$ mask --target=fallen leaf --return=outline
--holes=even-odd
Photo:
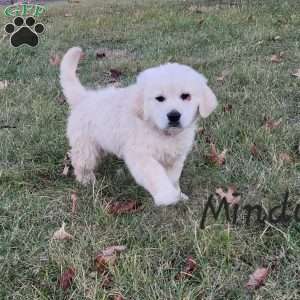
[[[231,205],[236,204],[238,204],[240,201],[240,196],[237,192],[236,188],[234,186],[230,186],[227,188],[227,192],[226,192],[221,188],[217,188],[215,192],[223,200],[224,198],[226,202]]]
[[[69,289],[73,281],[75,276],[76,276],[76,272],[75,268],[71,267],[70,267],[66,270],[65,270],[59,279],[59,286],[64,290]]]
[[[68,151],[65,156],[64,161],[64,168],[62,174],[64,176],[70,176],[71,174],[71,172],[73,168],[71,162],[71,153]]]
[[[292,158],[291,157],[288,153],[283,152],[279,154],[279,160],[283,162],[289,163],[292,162]]]
[[[220,166],[224,164],[225,162],[225,157],[227,150],[228,149],[224,149],[219,155],[217,152],[216,147],[214,143],[212,143],[210,144],[211,148],[211,152],[209,156],[210,161],[216,165]]]
[[[0,90],[2,90],[8,87],[8,81],[6,80],[2,81],[0,81]]]
[[[264,124],[263,126],[268,130],[275,129],[279,127],[282,121],[281,117],[280,119],[276,121],[268,118],[266,116],[264,119]]]
[[[63,221],[61,228],[54,232],[52,239],[57,240],[70,240],[74,238],[72,235],[65,231],[65,224]]]
[[[255,143],[254,142],[251,146],[250,151],[251,154],[255,157],[260,159],[262,158],[261,151],[260,151]]]
[[[65,16],[66,17],[70,17],[74,16],[70,13],[65,13],[64,17]]]
[[[122,73],[120,70],[114,69],[110,69],[110,74],[112,78],[116,80],[120,78],[119,77],[123,74]]]
[[[293,73],[291,75],[295,77],[300,78],[300,68],[298,69]]]
[[[185,265],[182,271],[178,273],[175,277],[176,280],[182,280],[186,278],[191,277],[193,272],[196,270],[197,264],[193,257],[189,256],[186,261]]]
[[[127,248],[127,247],[123,245],[119,246],[121,245],[117,246],[110,246],[103,250],[102,249],[102,254],[106,256],[108,256],[112,255],[116,253],[119,253],[126,250]]]
[[[230,74],[229,70],[223,70],[220,76],[219,76],[215,79],[220,82],[224,82],[226,77]]]
[[[258,268],[255,272],[251,274],[249,280],[246,285],[246,288],[251,289],[256,289],[260,288],[264,284],[269,273],[269,269],[267,268]]]
[[[133,213],[139,211],[142,209],[142,204],[139,202],[133,200],[129,200],[127,201],[115,201],[108,203],[107,208],[108,213],[111,214],[115,215]]]
[[[96,51],[96,59],[102,59],[106,57],[106,53],[101,49],[97,50]]]
[[[231,112],[233,107],[232,106],[231,104],[225,104],[223,107],[223,112]]]
[[[108,271],[109,270],[109,266],[111,266],[115,264],[117,258],[117,254],[125,250],[126,250],[126,246],[111,246],[107,248],[98,253],[95,259],[95,263],[96,269],[98,273],[102,274]]]
[[[60,65],[61,59],[60,55],[56,54],[55,55],[51,55],[49,61],[51,65],[56,66]]]
[[[113,275],[111,273],[107,272],[107,273],[102,274],[102,279],[100,285],[101,288],[108,289],[106,288],[111,288],[113,283]]]
[[[283,60],[284,52],[280,52],[279,54],[274,54],[272,55],[270,60],[271,60],[272,63],[281,63]]]
[[[205,133],[205,128],[204,127],[200,127],[198,130],[198,133],[202,135]]]
[[[78,196],[76,192],[72,192],[71,194],[72,206],[72,214],[75,214],[76,213],[78,198]]]

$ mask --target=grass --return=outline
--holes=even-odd
[[[47,15],[39,19],[47,26],[38,47],[13,49],[6,38],[0,44],[0,80],[9,80],[9,86],[1,91],[0,114],[0,126],[8,125],[16,128],[0,128],[0,299],[107,299],[116,292],[120,292],[128,299],[299,299],[300,225],[293,221],[284,225],[278,224],[246,227],[241,216],[237,226],[227,226],[224,217],[216,221],[211,216],[204,231],[199,226],[205,202],[216,188],[234,184],[241,194],[241,204],[261,204],[267,209],[282,203],[284,192],[289,189],[289,212],[300,200],[299,154],[297,150],[300,137],[299,114],[300,79],[291,77],[292,72],[299,67],[300,54],[299,47],[300,6],[298,0],[278,1],[236,1],[240,5],[216,5],[216,1],[128,1],[82,1],[78,4],[56,3],[48,6]],[[167,208],[155,208],[149,195],[134,183],[123,162],[109,157],[99,169],[97,184],[92,188],[79,186],[73,178],[62,177],[63,159],[68,147],[64,129],[69,108],[58,101],[61,94],[58,78],[58,68],[49,64],[49,55],[63,52],[75,45],[83,46],[87,56],[80,66],[80,75],[83,82],[91,86],[108,84],[107,71],[111,68],[122,70],[121,83],[125,85],[133,81],[138,71],[168,61],[175,61],[193,66],[206,75],[220,102],[218,110],[206,120],[198,122],[206,132],[197,136],[194,148],[187,161],[181,181],[183,190],[191,196],[190,202]],[[114,244],[127,245],[127,251],[121,254],[117,264],[112,268],[113,284],[110,289],[100,288],[101,278],[93,278],[90,273],[93,259],[99,250]],[[104,204],[107,199],[138,199],[144,203],[144,211],[135,214],[117,217],[106,214]],[[258,266],[273,266],[265,285],[257,291],[249,292],[244,288],[249,276]],[[220,168],[209,164],[205,158],[209,151],[208,137],[214,142],[219,150],[228,149],[226,164]],[[76,267],[77,275],[71,288],[63,292],[57,285],[57,279],[68,266]],[[182,269],[189,254],[197,261],[197,268],[190,279],[177,282],[174,277]],[[52,242],[51,236],[64,220],[67,224],[67,230],[75,236],[74,241]],[[269,132],[261,127],[265,115],[275,120],[282,118],[281,126]],[[95,60],[95,51],[99,48],[111,49],[113,54],[102,60]],[[76,190],[79,198],[77,213],[72,216],[70,194]],[[249,149],[254,142],[262,151],[262,159],[253,158]],[[270,63],[270,55],[284,51],[283,63],[275,64]],[[282,163],[278,158],[283,151],[293,157],[293,163]],[[229,71],[223,83],[215,80],[225,70]],[[222,107],[226,104],[232,104],[232,112],[223,112]],[[3,25],[10,21],[2,15],[0,19]],[[202,12],[194,9],[202,3]],[[65,17],[66,12],[72,13],[72,17]]]

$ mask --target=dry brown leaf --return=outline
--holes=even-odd
[[[51,54],[49,61],[51,65],[56,66],[60,65],[61,59],[60,55],[56,54],[52,55]]]
[[[4,81],[0,81],[0,90],[2,90],[8,87],[8,81],[6,80],[2,80]]]
[[[274,129],[278,128],[281,124],[282,123],[282,119],[280,117],[280,119],[276,121],[265,117],[264,120],[265,124],[264,122],[264,127],[268,130]]]
[[[77,209],[78,197],[77,193],[76,192],[72,192],[71,194],[72,206],[72,214],[75,214]]]
[[[227,188],[227,192],[226,192],[221,188],[217,188],[215,192],[223,200],[224,198],[226,202],[231,205],[238,204],[240,201],[240,196],[237,192],[236,188],[234,186],[230,186]]]
[[[186,261],[185,265],[182,271],[178,273],[175,277],[176,280],[182,280],[192,276],[192,275],[196,269],[197,265],[196,261],[192,258],[194,257],[189,256]]]
[[[216,147],[214,143],[212,143],[210,144],[211,148],[211,152],[209,156],[210,161],[216,165],[220,166],[224,164],[225,162],[225,157],[227,150],[228,149],[224,149],[219,155],[217,152]]]
[[[64,168],[62,174],[64,176],[70,176],[71,174],[71,172],[73,168],[72,169],[71,158],[71,153],[68,151],[65,156],[64,161]]]
[[[254,273],[251,274],[249,280],[246,285],[246,288],[251,289],[257,289],[261,287],[265,282],[269,273],[269,269],[267,268],[257,268]]]
[[[115,264],[117,258],[117,254],[121,252],[126,250],[127,247],[125,246],[111,246],[103,250],[98,254],[97,255],[95,259],[95,263],[96,269],[98,273],[102,274],[108,271],[109,270],[109,266],[111,266]]]
[[[104,50],[102,49],[97,49],[95,55],[96,53],[96,59],[102,59],[106,57],[106,54]]]
[[[261,151],[260,151],[255,143],[254,143],[251,145],[250,152],[252,155],[253,156],[259,159],[263,158],[262,157]]]
[[[129,200],[127,201],[116,201],[108,203],[107,208],[107,212],[114,215],[125,214],[133,213],[141,210],[142,209],[142,205],[141,203],[134,200]]]
[[[65,231],[65,224],[63,221],[61,228],[54,232],[52,239],[57,240],[70,240],[74,238],[72,235]]]
[[[281,63],[283,60],[284,53],[282,52],[278,53],[280,54],[274,54],[272,55],[270,60],[271,60],[272,63]]]
[[[73,281],[75,276],[76,276],[76,269],[72,267],[70,267],[66,270],[65,270],[59,279],[59,286],[64,290],[69,289]]]
[[[229,70],[223,70],[220,76],[216,77],[216,80],[220,82],[224,82],[226,77],[230,74]]]
[[[283,152],[279,154],[279,160],[283,162],[290,163],[292,162],[292,158],[291,157],[288,153]]]
[[[300,78],[300,68],[296,70],[295,71],[295,72],[291,74],[291,75],[295,77]]]
[[[118,80],[119,78],[122,74],[123,73],[119,70],[115,69],[110,69],[110,74],[113,79]]]
[[[232,106],[232,105],[227,103],[227,105],[226,103],[223,107],[223,112],[231,112],[233,107]]]

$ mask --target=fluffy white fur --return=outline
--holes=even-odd
[[[61,83],[64,93],[72,109],[68,120],[67,133],[71,149],[71,158],[77,180],[84,184],[95,181],[94,169],[105,153],[112,153],[124,160],[136,182],[145,188],[153,197],[156,205],[166,205],[173,204],[182,199],[189,199],[180,190],[179,181],[185,159],[192,147],[198,114],[205,118],[217,107],[217,101],[215,95],[207,85],[207,81],[204,76],[187,66],[175,63],[162,65],[148,69],[139,74],[136,83],[125,88],[110,88],[95,90],[88,90],[82,86],[76,75],[76,70],[82,50],[77,47],[68,50],[61,63]],[[174,110],[181,114],[178,126],[173,126],[169,121],[167,114]],[[162,95],[165,99],[162,103],[155,98]],[[184,101],[181,94],[190,94]]]

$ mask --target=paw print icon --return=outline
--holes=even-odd
[[[14,23],[8,23],[5,27],[5,31],[9,34],[11,34],[10,39],[11,45],[14,47],[18,47],[22,45],[27,45],[33,47],[37,46],[38,45],[39,39],[38,35],[44,32],[45,28],[43,24],[39,23],[36,24],[35,20],[34,18],[30,16],[25,19],[25,20],[21,17],[16,17],[13,22]]]

